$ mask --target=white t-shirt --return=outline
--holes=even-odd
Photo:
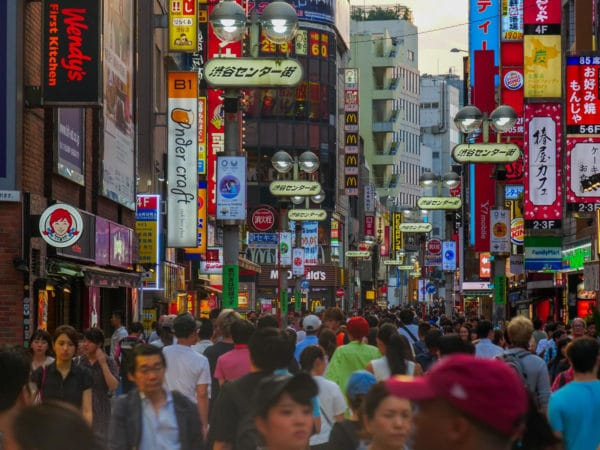
[[[319,434],[311,436],[310,441],[310,446],[329,442],[329,436],[334,423],[336,415],[342,414],[346,411],[347,407],[345,399],[338,385],[332,381],[328,380],[321,376],[315,376],[313,377],[317,384],[319,389],[318,398],[321,411],[321,430]]]
[[[211,379],[209,363],[207,358],[194,351],[191,347],[177,344],[174,344],[163,348],[163,353],[167,363],[165,382],[169,390],[176,390],[190,399],[195,404],[197,404],[196,391],[197,385],[206,384],[210,390]]]

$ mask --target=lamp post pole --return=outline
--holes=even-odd
[[[520,149],[512,144],[500,144],[501,133],[509,131],[516,121],[517,117],[516,113],[512,107],[503,104],[494,109],[490,115],[483,113],[475,106],[467,105],[455,115],[454,121],[458,129],[467,135],[481,127],[482,133],[482,144],[472,144],[482,150],[494,150],[507,153],[503,157],[490,159],[478,157],[474,155],[464,156],[459,153],[471,144],[458,144],[453,151],[453,158],[460,163],[494,163],[495,195],[495,207],[492,211],[495,216],[496,223],[491,223],[492,216],[490,216],[490,250],[494,257],[491,278],[493,285],[494,298],[492,308],[492,322],[498,327],[506,318],[506,263],[507,257],[510,253],[510,244],[509,223],[507,223],[508,212],[505,208],[505,196],[504,183],[505,163],[514,161],[520,154]],[[489,143],[489,129],[491,125],[496,132],[497,143]]]
[[[223,308],[237,308],[237,302],[239,287],[239,261],[238,261],[240,249],[239,232],[240,229],[239,222],[234,220],[223,220]],[[240,153],[240,127],[241,117],[239,109],[239,91],[236,89],[226,89],[224,97],[224,156],[238,156]]]
[[[259,21],[268,40],[276,44],[288,43],[296,33],[298,22],[297,13],[291,5],[283,1],[273,1],[264,8],[261,17],[254,11],[250,19],[250,36],[249,40],[250,54],[257,64],[270,64],[269,60],[258,61],[258,27]],[[257,78],[233,81],[219,78],[220,71],[216,71],[213,77],[208,66],[212,61],[208,61],[205,67],[206,82],[211,86],[225,88],[224,113],[224,157],[240,156],[241,142],[241,115],[239,105],[240,90],[250,87],[264,87]],[[239,252],[240,248],[239,221],[225,218],[222,223],[223,229],[223,306],[227,308],[237,308],[239,278]],[[211,14],[210,21],[216,36],[226,44],[242,40],[248,23],[244,8],[234,0],[225,0],[216,5]],[[234,58],[234,66],[243,63],[242,59]],[[240,189],[247,189],[244,185]]]

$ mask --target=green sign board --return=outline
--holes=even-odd
[[[223,279],[222,302],[223,308],[238,309],[238,293],[239,271],[239,267],[236,265],[223,265]]]
[[[300,291],[299,290],[295,290],[294,293],[294,311],[297,312],[301,312],[302,306],[302,295]]]
[[[280,289],[280,301],[281,317],[287,317],[288,311],[288,294],[287,289]]]
[[[506,304],[506,276],[502,275],[496,275],[494,278],[494,302],[497,304]]]

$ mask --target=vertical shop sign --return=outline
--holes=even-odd
[[[197,72],[169,72],[168,77],[168,173],[167,246],[176,248],[196,246],[197,238],[197,98],[198,85]]]
[[[169,0],[169,22],[168,26],[169,44],[169,51],[178,52],[196,52],[198,48],[197,32],[198,26],[197,19],[197,0]]]
[[[561,14],[562,2],[556,1],[524,0],[524,97],[529,98],[556,98],[561,97],[562,89],[562,75],[561,66],[562,62],[561,39]]]
[[[359,196],[359,179],[358,172],[359,150],[359,111],[358,68],[344,69],[344,117],[345,121],[344,128],[344,135],[345,139],[344,146],[345,161],[344,168],[344,189],[345,195],[352,196]]]
[[[562,216],[562,173],[559,169],[561,161],[561,113],[562,109],[560,103],[529,103],[525,106],[526,128],[526,138],[524,143],[525,175],[524,215],[526,220],[560,220]],[[557,226],[561,223],[555,222]]]
[[[579,55],[567,56],[566,79],[566,121],[567,135],[600,135],[600,101],[599,96],[600,56],[596,55],[591,56]]]

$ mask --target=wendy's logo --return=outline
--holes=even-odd
[[[65,204],[56,204],[46,209],[41,215],[39,225],[40,235],[50,246],[63,248],[68,247],[76,243],[79,239],[83,230],[83,222],[80,213],[74,208]]]

